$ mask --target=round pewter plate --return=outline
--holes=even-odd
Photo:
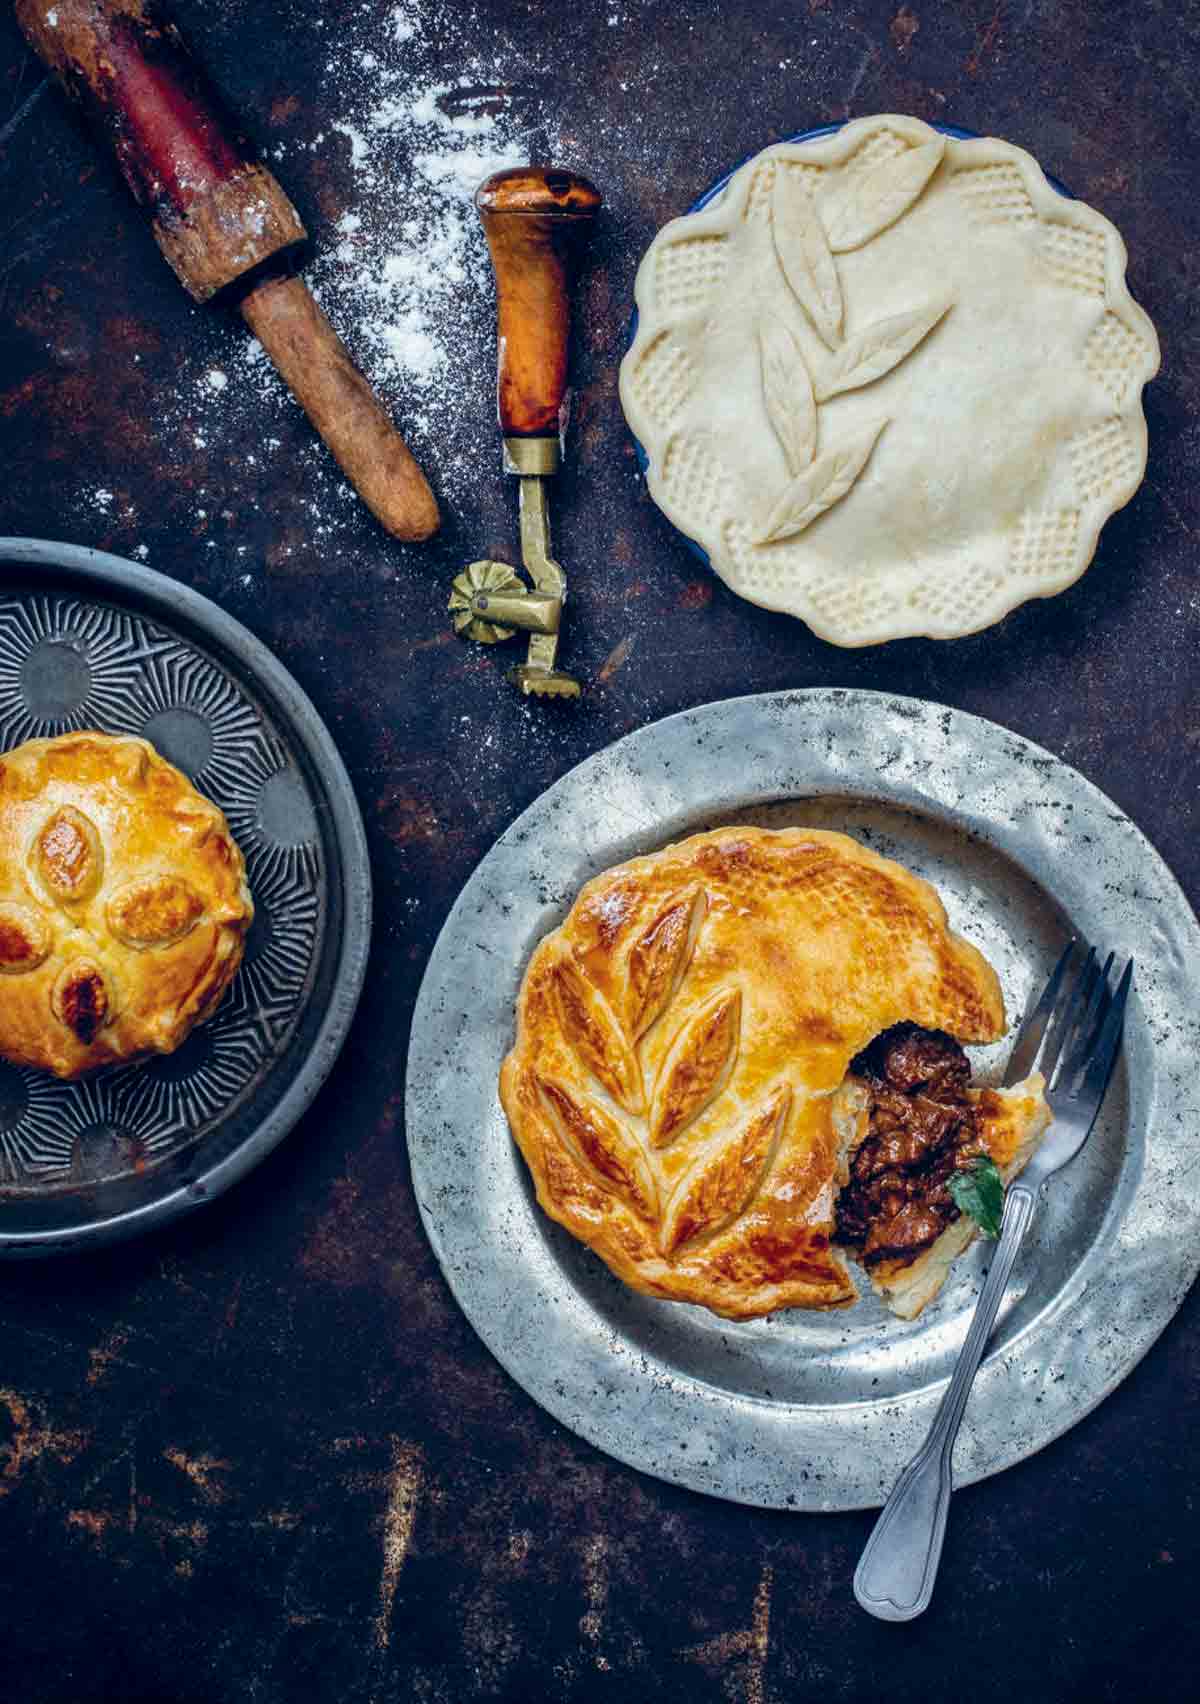
[[[456,1298],[491,1351],[542,1406],[601,1449],[649,1473],[721,1497],[767,1507],[831,1510],[879,1505],[923,1437],[943,1392],[987,1266],[988,1244],[977,1242],[918,1321],[896,1320],[868,1293],[851,1309],[821,1314],[793,1310],[744,1324],[633,1292],[540,1211],[497,1100],[496,1076],[511,1039],[518,984],[535,943],[562,920],[583,883],[607,867],[705,829],[735,822],[843,829],[936,884],[955,928],[983,950],[999,973],[1012,1028],[1003,1043],[972,1051],[978,1077],[999,1079],[1021,1015],[1072,932],[1138,962],[1123,1051],[1102,1114],[1082,1155],[1049,1185],[1013,1276],[992,1347],[976,1381],[954,1458],[958,1484],[997,1473],[1064,1433],[1127,1375],[1173,1315],[1200,1265],[1200,1096],[1194,1067],[1200,1033],[1189,973],[1200,957],[1200,928],[1174,878],[1138,829],[1096,788],[1050,753],[991,723],[933,704],[863,691],[812,690],[720,702],[646,727],[568,773],[513,824],[470,878],[433,952],[416,1010],[408,1073],[407,1118],[414,1185],[429,1236]]]
[[[30,739],[82,728],[144,736],[223,809],[244,855],[256,910],[241,969],[213,1018],[193,1031],[177,1052],[68,1083],[0,1060],[0,1258],[62,1252],[130,1236],[198,1207],[227,1188],[281,1141],[310,1104],[338,1055],[361,991],[369,944],[371,885],[363,827],[348,777],[326,728],[296,682],[252,635],[208,600],[149,569],[104,552],[50,542],[0,538],[0,753]]]

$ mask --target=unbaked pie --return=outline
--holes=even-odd
[[[647,486],[666,515],[704,550],[729,587],[757,604],[798,616],[827,641],[850,647],[908,636],[955,637],[994,623],[1024,600],[1064,591],[1090,564],[1104,520],[1134,494],[1145,471],[1147,447],[1140,392],[1160,363],[1155,329],[1125,288],[1126,249],[1116,229],[1090,206],[1055,192],[1030,154],[999,139],[954,140],[914,119],[894,115],[856,120],[824,140],[771,146],[741,167],[713,203],[666,225],[652,242],[637,275],[638,330],[620,371],[623,408],[648,457]]]

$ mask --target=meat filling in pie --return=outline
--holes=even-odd
[[[949,1035],[903,1023],[883,1033],[851,1063],[851,1073],[865,1085],[867,1096],[867,1132],[850,1159],[849,1180],[837,1195],[835,1242],[855,1250],[868,1268],[887,1260],[911,1263],[961,1215],[948,1186],[956,1172],[968,1170],[988,1153],[975,1106],[969,1097],[970,1063],[962,1047]]]

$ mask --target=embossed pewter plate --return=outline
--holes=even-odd
[[[620,369],[622,406],[645,455],[650,495],[736,593],[801,618],[823,639],[849,647],[912,635],[951,638],[989,626],[1025,600],[1063,592],[1088,568],[1104,521],[1135,493],[1147,463],[1141,389],[1159,367],[1156,332],[1125,286],[1126,253],[1119,232],[1095,210],[1058,192],[1029,153],[1002,140],[951,133],[893,113],[854,121],[832,133],[772,145],[734,171],[717,191],[657,233],[637,272],[637,333]]]
[[[202,1205],[246,1172],[290,1131],[328,1074],[353,1015],[365,968],[370,922],[370,880],[362,826],[348,778],[327,732],[297,684],[254,637],[204,598],[150,570],[102,552],[32,540],[0,539],[0,752],[27,740],[84,727],[145,737],[223,809],[245,857],[256,910],[242,967],[213,1018],[193,1031],[177,1052],[68,1083],[0,1060],[0,1257],[58,1252],[130,1235]]]
[[[1135,825],[1081,775],[1043,749],[989,722],[921,701],[862,691],[810,690],[716,703],[643,728],[568,773],[509,828],[469,880],[434,950],[417,1004],[409,1060],[406,1118],[415,1191],[434,1249],[457,1299],[490,1350],[541,1405],[599,1448],[654,1475],[739,1502],[797,1509],[845,1509],[880,1504],[929,1425],[959,1349],[988,1259],[980,1242],[959,1262],[940,1298],[912,1323],[893,1318],[870,1293],[845,1312],[788,1312],[737,1324],[685,1304],[656,1301],[624,1287],[599,1260],[541,1213],[499,1105],[495,1080],[512,1038],[516,992],[533,946],[564,918],[582,883],[610,866],[724,822],[842,829],[936,884],[954,927],[984,951],[1000,977],[1012,1028],[1003,1043],[973,1051],[977,1077],[998,1080],[1022,1012],[1073,931],[1138,961],[1124,1050],[1099,1122],[1083,1155],[1049,1187],[1002,1309],[996,1342],[978,1376],[954,1459],[959,1484],[992,1475],[1046,1445],[1088,1412],[1135,1366],[1174,1313],[1200,1266],[1200,1092],[1194,1065],[1200,1030],[1189,973],[1200,955],[1200,926],[1169,871]]]

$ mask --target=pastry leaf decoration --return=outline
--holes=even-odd
[[[694,950],[696,936],[707,910],[707,899],[702,889],[671,901],[633,943],[626,964],[628,990],[627,1027],[631,1038],[635,1043],[651,1029],[675,995]]]
[[[845,178],[822,203],[821,213],[830,248],[836,254],[860,248],[897,220],[913,205],[942,161],[946,140],[940,137]]]
[[[583,1070],[584,1086],[572,1071],[531,1072],[530,1087],[541,1110],[545,1142],[555,1144],[547,1159],[547,1176],[562,1177],[569,1168],[646,1224],[665,1259],[735,1223],[760,1192],[779,1147],[792,1105],[792,1089],[778,1078],[740,1128],[711,1130],[695,1154],[683,1153],[681,1168],[673,1161],[674,1188],[669,1190],[655,1154],[679,1138],[726,1089],[737,1062],[741,1036],[742,992],[737,986],[719,987],[679,1024],[658,1070],[651,1107],[647,1112],[641,1040],[667,1017],[692,963],[709,905],[703,888],[687,888],[668,896],[649,923],[638,928],[628,949],[616,944],[610,975],[626,987],[613,1003],[625,1016],[624,1032],[580,962],[569,952],[551,963],[547,982],[563,1048]]]
[[[901,217],[918,198],[944,156],[944,138],[938,138],[853,173],[843,173],[819,203],[776,171],[770,201],[774,254],[786,283],[826,349],[815,349],[811,366],[800,338],[780,319],[762,321],[757,336],[764,408],[789,466],[790,483],[775,501],[754,543],[761,548],[797,536],[850,492],[866,465],[887,418],[867,427],[821,455],[821,405],[842,394],[872,384],[899,366],[945,317],[952,303],[942,301],[888,316],[849,337],[843,337],[844,303],[834,255],[862,246]]]
[[[727,1140],[705,1153],[682,1179],[668,1205],[660,1231],[660,1247],[667,1257],[699,1236],[712,1236],[737,1220],[758,1192],[777,1150],[791,1102],[791,1089],[785,1084],[776,1086],[734,1139]]]
[[[876,422],[818,458],[811,467],[794,479],[773,507],[757,543],[772,543],[797,535],[846,495],[856,482],[887,420]]]
[[[571,958],[565,957],[557,962],[552,973],[552,989],[563,1033],[596,1079],[616,1102],[630,1113],[642,1113],[645,1099],[640,1067],[608,1004]]]
[[[876,322],[840,347],[817,375],[814,393],[820,401],[869,384],[882,377],[907,357],[945,316],[952,304],[948,301],[937,305],[891,316]]]
[[[811,463],[815,455],[817,439],[817,419],[813,385],[800,347],[792,333],[780,320],[768,319],[760,327],[759,335],[763,390],[768,415],[792,475],[797,475]]]
[[[771,225],[774,247],[782,272],[794,296],[827,346],[836,348],[841,334],[843,311],[841,286],[824,227],[813,202],[806,192],[790,193],[783,174],[777,172],[772,192],[772,214]]]
[[[663,1148],[673,1141],[706,1108],[727,1083],[740,1043],[741,991],[736,988],[720,991],[686,1022],[671,1047],[656,1084],[649,1131],[652,1147]]]
[[[577,1098],[562,1085],[550,1079],[537,1078],[538,1091],[560,1139],[596,1173],[600,1182],[624,1201],[644,1220],[655,1222],[658,1209],[658,1191],[654,1176],[638,1140],[595,1102]]]

